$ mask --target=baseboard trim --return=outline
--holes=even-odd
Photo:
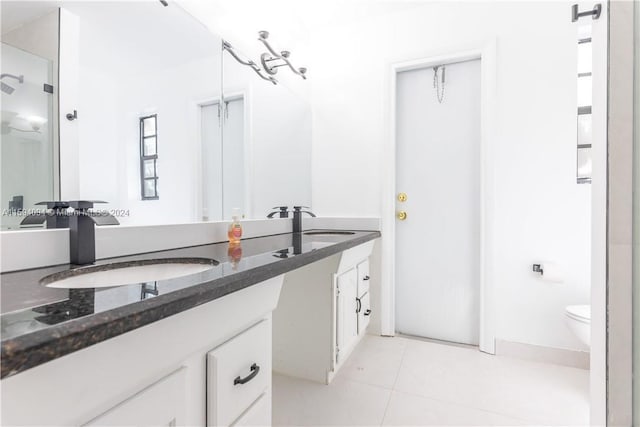
[[[549,347],[501,340],[496,340],[496,355],[538,362],[555,364],[589,370],[590,364],[590,359],[589,352]]]

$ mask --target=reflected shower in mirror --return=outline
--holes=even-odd
[[[53,90],[57,83],[57,63],[58,13],[55,7],[39,9],[37,14],[20,19],[5,10],[6,4],[2,2],[1,87],[1,181],[0,197],[3,214],[0,220],[0,225],[3,230],[18,228],[25,214],[36,207],[36,203],[45,200],[52,200],[58,197],[57,135],[56,111],[57,107],[57,92]]]

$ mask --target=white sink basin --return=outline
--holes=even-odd
[[[83,267],[52,274],[41,279],[40,283],[48,287],[72,289],[110,287],[135,284],[172,279],[202,272],[212,268],[219,263],[213,259],[199,258],[176,258],[172,259],[144,260]]]

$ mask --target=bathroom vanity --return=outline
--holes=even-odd
[[[198,273],[161,281],[101,288],[68,289],[47,287],[40,282],[43,277],[69,271],[68,265],[2,274],[2,424],[7,425],[229,425],[270,424],[271,408],[272,345],[275,370],[328,383],[366,326],[367,294],[365,290],[367,259],[380,232],[357,231],[352,234],[321,234],[291,233],[244,240],[239,248],[220,243],[97,261],[107,270],[112,263],[186,258],[215,260],[220,263]],[[306,359],[308,353],[317,353],[315,359]],[[310,370],[305,373],[298,369],[305,366]]]

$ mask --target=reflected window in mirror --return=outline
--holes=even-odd
[[[578,26],[577,63],[577,169],[576,171],[577,183],[591,183],[592,167],[592,157],[591,153],[592,143],[592,58],[591,24],[587,24]]]
[[[140,123],[141,177],[141,194],[142,200],[155,200],[159,199],[158,188],[158,179],[157,164],[158,160],[157,149],[157,115],[144,116],[139,119]]]

